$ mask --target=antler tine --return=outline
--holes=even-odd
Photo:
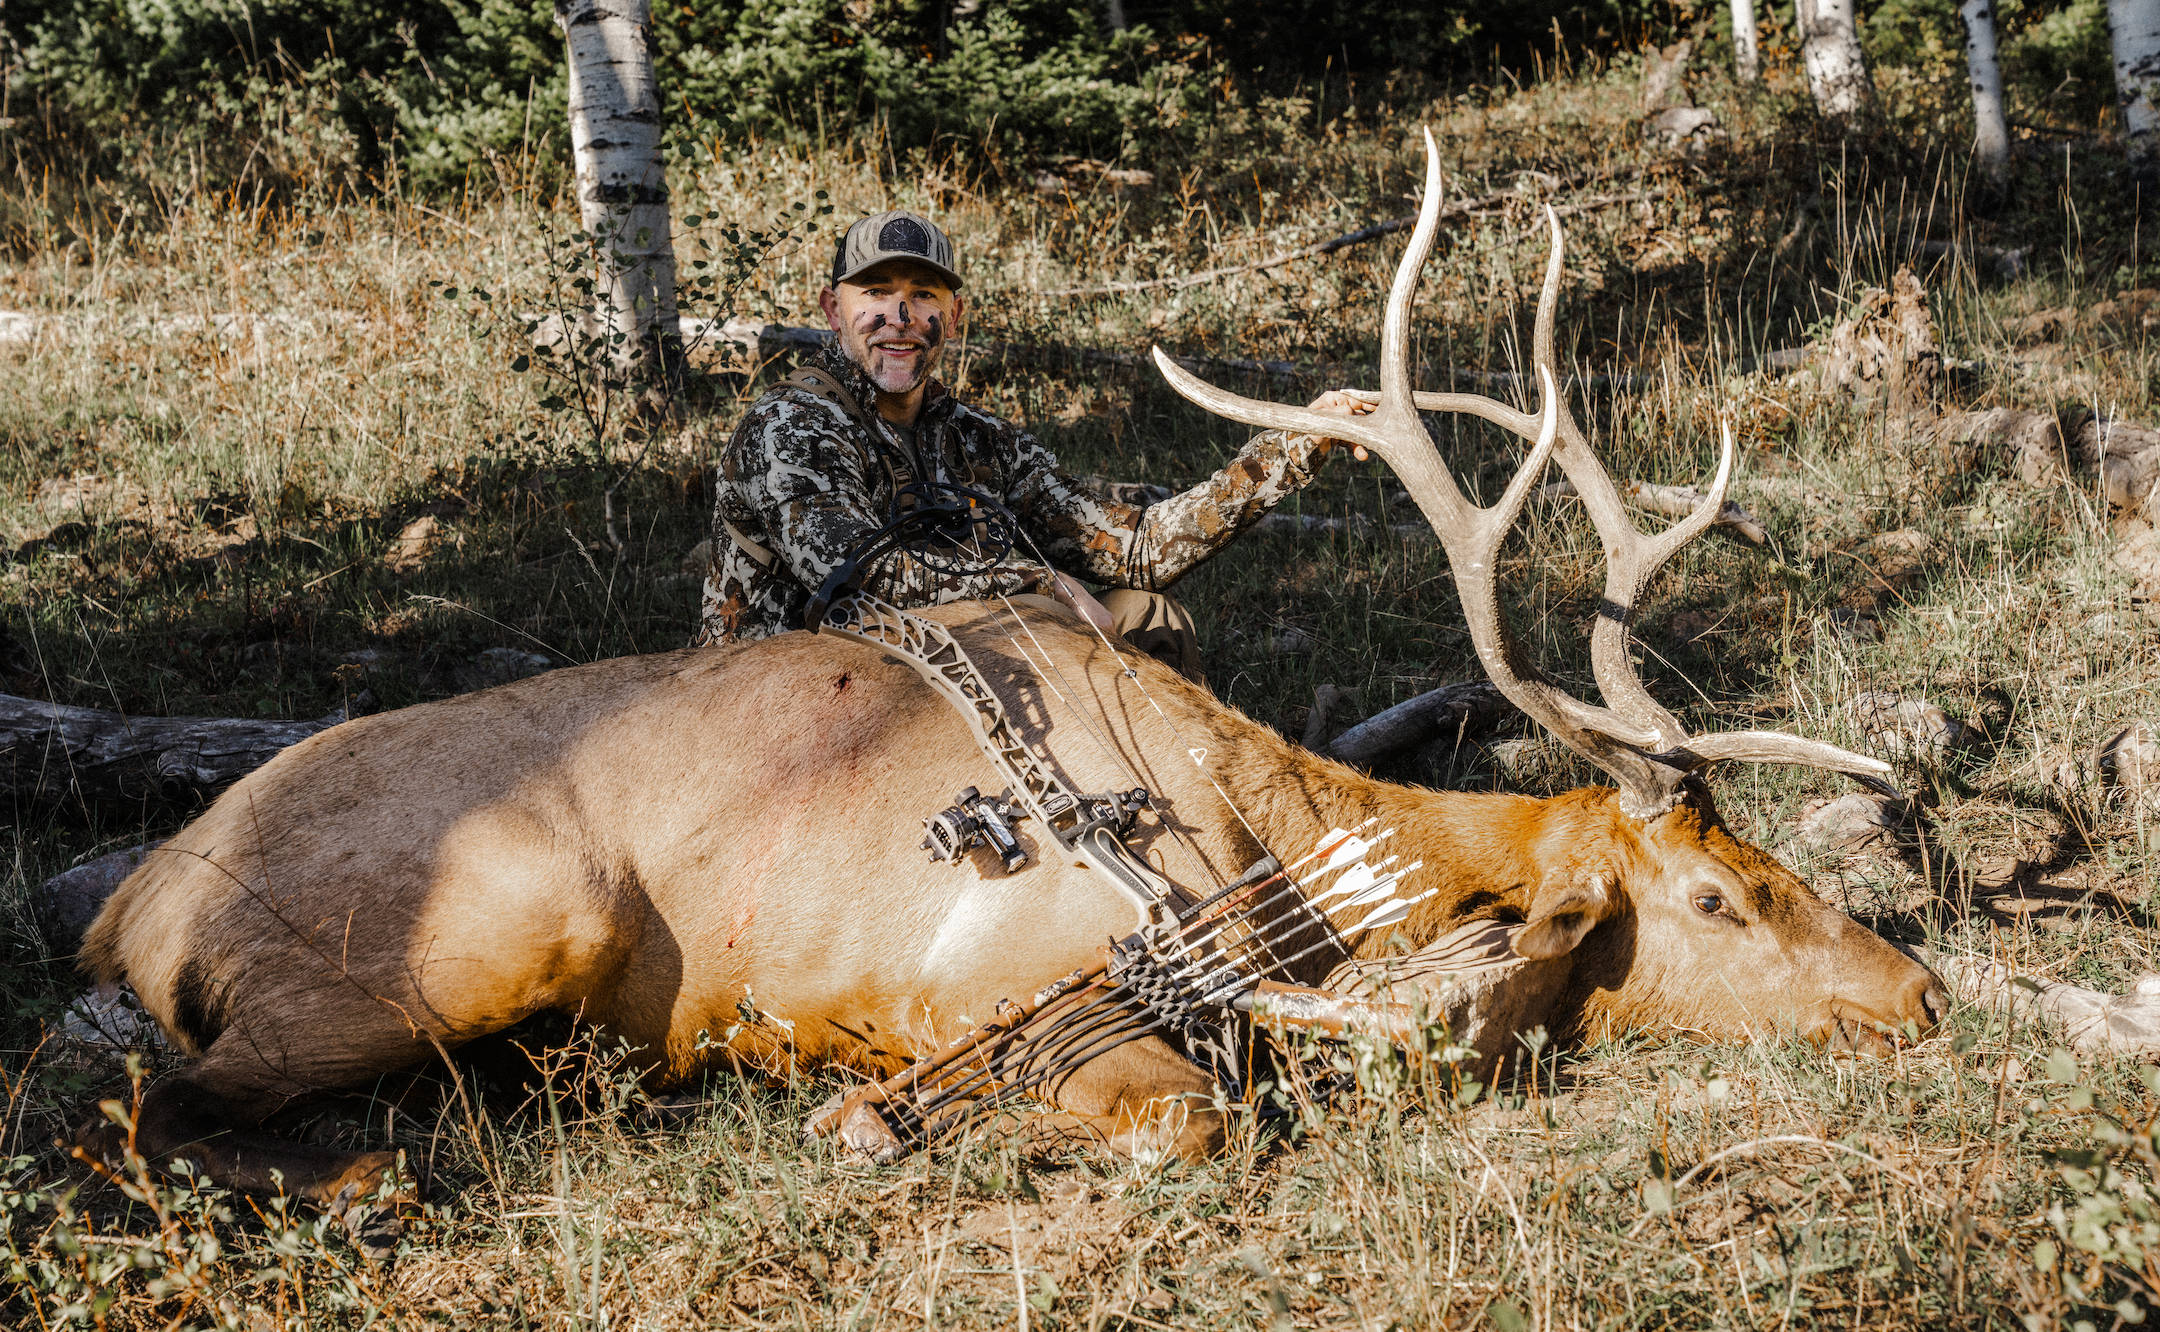
[[[1565,421],[1555,459],[1575,489],[1604,545],[1607,573],[1604,601],[1591,633],[1592,672],[1607,706],[1660,733],[1665,748],[1677,747],[1687,736],[1677,719],[1650,695],[1629,659],[1628,635],[1640,598],[1651,577],[1673,553],[1707,527],[1721,509],[1733,459],[1731,436],[1727,427],[1720,464],[1710,495],[1686,518],[1653,538],[1636,526],[1610,476],[1571,415]],[[1555,211],[1547,204],[1546,213],[1552,244],[1533,333],[1533,360],[1538,364],[1557,367],[1555,335],[1565,233]]]
[[[1724,757],[1800,762],[1868,776],[1886,770],[1879,762],[1829,746],[1771,732],[1731,733],[1690,742],[1675,718],[1653,700],[1626,661],[1626,626],[1642,586],[1671,553],[1706,527],[1722,505],[1734,455],[1729,429],[1712,494],[1691,516],[1654,538],[1635,528],[1558,390],[1552,344],[1564,239],[1556,214],[1547,210],[1553,241],[1538,315],[1534,362],[1544,398],[1537,417],[1480,395],[1413,392],[1408,361],[1410,307],[1424,259],[1437,232],[1441,185],[1438,150],[1428,130],[1426,190],[1420,218],[1391,286],[1383,325],[1380,404],[1369,418],[1346,417],[1248,398],[1214,387],[1183,370],[1157,346],[1154,361],[1172,388],[1210,412],[1260,428],[1284,429],[1362,444],[1388,463],[1423,510],[1447,552],[1475,649],[1489,678],[1514,705],[1616,780],[1623,810],[1643,818],[1669,810],[1688,771]],[[1593,632],[1593,666],[1610,708],[1589,704],[1552,685],[1529,663],[1507,625],[1497,594],[1497,554],[1548,462],[1561,462],[1592,515],[1609,561],[1605,611]],[[1465,498],[1417,414],[1421,409],[1474,414],[1535,442],[1499,500],[1485,509]]]
[[[1410,305],[1424,261],[1437,234],[1443,189],[1438,150],[1428,129],[1424,133],[1427,158],[1425,189],[1418,222],[1397,270],[1385,308],[1381,344],[1382,402],[1369,419],[1341,416],[1243,397],[1214,387],[1178,367],[1158,345],[1152,351],[1157,368],[1176,391],[1212,413],[1263,429],[1283,429],[1356,443],[1377,454],[1400,474],[1413,494],[1428,494],[1453,526],[1471,506],[1437,457],[1417,412],[1409,377],[1408,356]]]

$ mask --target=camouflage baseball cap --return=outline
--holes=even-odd
[[[953,246],[944,232],[927,218],[908,210],[892,210],[856,220],[842,235],[837,245],[831,275],[833,286],[852,278],[876,264],[897,258],[924,264],[942,274],[956,291],[963,281],[953,267]]]

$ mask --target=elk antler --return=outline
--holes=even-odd
[[[1379,455],[1397,474],[1443,541],[1481,666],[1512,703],[1616,780],[1626,812],[1651,818],[1673,807],[1687,772],[1726,759],[1805,764],[1874,779],[1890,773],[1888,764],[1820,742],[1775,732],[1733,732],[1690,738],[1675,717],[1652,698],[1627,657],[1627,634],[1641,592],[1660,565],[1713,521],[1724,500],[1735,452],[1728,426],[1715,481],[1698,509],[1654,537],[1637,528],[1556,387],[1553,330],[1562,271],[1563,235],[1556,214],[1546,209],[1553,239],[1533,337],[1534,360],[1544,398],[1537,417],[1480,395],[1413,392],[1408,361],[1410,304],[1438,226],[1442,184],[1438,151],[1428,130],[1425,192],[1419,220],[1393,280],[1382,329],[1380,403],[1370,417],[1351,418],[1241,397],[1210,386],[1177,366],[1158,346],[1153,359],[1174,390],[1215,414],[1261,428],[1278,428],[1354,442]],[[1525,657],[1498,604],[1497,553],[1548,460],[1559,464],[1579,494],[1604,546],[1608,568],[1605,593],[1590,639],[1594,678],[1609,707],[1584,703],[1547,681]],[[1420,409],[1475,414],[1535,443],[1498,502],[1482,509],[1464,497],[1418,416]]]

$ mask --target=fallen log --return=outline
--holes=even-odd
[[[1489,728],[1513,709],[1502,694],[1490,682],[1478,681],[1442,686],[1389,709],[1341,733],[1324,751],[1329,757],[1354,766],[1369,767],[1386,756],[1424,744],[1444,734],[1466,735]]]
[[[15,810],[56,807],[132,814],[163,806],[191,807],[208,803],[220,789],[264,763],[286,747],[366,711],[374,698],[364,692],[345,707],[316,720],[266,721],[224,718],[142,718],[0,694],[0,793]]]

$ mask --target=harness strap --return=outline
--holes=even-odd
[[[901,484],[876,423],[840,381],[828,372],[815,367],[805,366],[794,370],[767,394],[790,388],[805,391],[838,407],[857,426],[869,442],[864,454],[865,463],[874,455],[882,464],[896,492]],[[762,569],[772,569],[777,562],[776,552],[758,542],[722,515],[720,522],[729,539]],[[737,479],[732,450],[723,450],[720,470],[724,480],[732,486]]]
[[[761,568],[769,569],[775,564],[777,557],[773,551],[751,538],[723,516],[720,522],[732,542]]]

